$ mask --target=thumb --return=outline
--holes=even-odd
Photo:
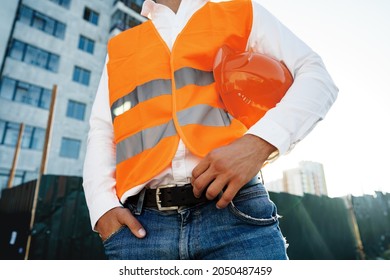
[[[128,211],[123,211],[118,219],[118,221],[122,224],[127,226],[134,235],[138,238],[143,238],[146,236],[146,232],[142,225],[141,224],[132,214],[127,208],[126,210]]]

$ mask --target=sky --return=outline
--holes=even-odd
[[[266,182],[282,177],[282,170],[298,167],[300,161],[313,161],[323,163],[329,196],[333,197],[351,194],[355,195],[370,194],[379,191],[390,193],[390,69],[390,16],[390,1],[384,0],[254,0],[260,3],[321,56],[328,70],[339,89],[338,98],[323,121],[318,124],[315,129],[288,154],[280,157],[277,161],[265,167],[263,173]]]

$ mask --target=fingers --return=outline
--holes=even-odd
[[[193,187],[193,192],[195,197],[199,198],[205,189],[214,179],[214,175],[210,172],[209,168],[209,164],[207,160],[203,160],[193,169],[191,183]]]
[[[243,184],[235,181],[231,178],[229,173],[222,174],[218,174],[212,171],[212,168],[208,168],[204,173],[200,175],[195,179],[192,180],[193,190],[195,197],[200,197],[202,193],[206,190],[205,196],[208,200],[212,200],[221,194],[216,206],[219,209],[225,208],[232,200],[241,188]]]
[[[121,226],[126,225],[136,237],[141,238],[145,237],[146,233],[142,226],[138,221],[131,213],[127,208],[120,207],[116,207],[106,212],[106,213],[99,219],[95,228],[99,233],[102,239],[104,240],[109,237],[112,233],[116,232]]]
[[[229,185],[223,193],[216,205],[216,206],[218,209],[222,209],[228,206],[228,205],[233,199],[241,188],[242,187],[241,184],[237,184],[231,183]]]
[[[201,160],[197,166],[193,169],[192,174],[193,179],[196,179],[201,175],[210,167],[210,163],[208,159],[206,158],[202,160]]]
[[[206,193],[206,197],[208,200],[212,200],[216,198],[223,190],[226,186],[228,182],[228,180],[226,177],[218,176],[208,187]]]
[[[118,221],[122,224],[127,226],[134,235],[138,238],[143,238],[146,236],[146,232],[142,225],[140,223],[131,213],[128,209],[124,209],[127,211],[121,213],[119,217],[118,216]]]
[[[217,151],[211,153],[201,161],[194,169],[192,173],[193,177],[191,183],[193,186],[194,197],[200,197],[203,192],[207,189],[205,195],[208,200],[212,200],[221,194],[221,198],[217,201],[217,208],[225,208],[231,201],[241,187],[240,183],[235,184],[236,178],[240,179],[242,177],[234,173],[230,167],[226,165],[226,160],[221,160],[220,157],[224,154]],[[226,190],[223,194],[223,191],[226,187]]]

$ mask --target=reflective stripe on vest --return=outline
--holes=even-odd
[[[121,98],[114,102],[111,107],[112,121],[118,116],[124,113],[134,107],[139,103],[160,95],[165,94],[171,94],[172,89],[171,86],[171,80],[165,80],[159,79],[161,80],[154,80],[146,83],[137,87],[133,91]]]
[[[123,140],[117,144],[117,164],[127,159],[135,156],[145,150],[153,148],[161,140],[166,137],[172,136],[177,134],[173,121],[169,121],[168,123],[143,130]],[[181,111],[177,114],[180,125],[183,126],[193,124],[200,124],[210,126],[229,126],[231,122],[230,117],[224,110],[206,105],[198,105]]]
[[[114,141],[116,145],[116,187],[118,198],[131,188],[146,182],[161,172],[170,165],[176,152],[180,138],[193,154],[202,157],[214,149],[227,144],[242,136],[247,128],[228,114],[217,92],[212,72],[214,57],[218,49],[224,44],[238,51],[245,51],[251,30],[252,18],[252,5],[250,0],[237,0],[218,3],[209,2],[194,14],[177,38],[170,51],[150,20],[111,39],[108,45],[109,60],[107,65],[112,119],[114,128]]]
[[[116,119],[114,118],[124,113],[134,107],[139,103],[158,96],[165,94],[171,94],[172,90],[171,84],[172,80],[169,79],[165,80],[160,79],[151,81],[139,86],[128,94],[119,99],[112,104],[111,108],[112,120]],[[203,86],[212,84],[214,81],[213,73],[208,71],[203,71],[187,67],[178,70],[174,73],[176,84],[176,89],[180,89],[188,85],[192,85]]]

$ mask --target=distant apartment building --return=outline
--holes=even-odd
[[[322,164],[314,162],[308,161],[304,161],[300,163],[300,168],[302,172],[303,176],[303,186],[304,192],[317,195],[328,195],[327,187],[326,184],[324,168]]]
[[[270,191],[281,192],[287,192],[293,194],[302,196],[305,193],[319,195],[328,195],[327,190],[324,169],[322,164],[314,162],[308,161],[303,161],[299,163],[299,167],[283,171],[283,178],[271,182],[267,182],[266,186]]]
[[[25,127],[14,185],[37,178],[40,166],[53,85],[58,86],[51,139],[48,156],[47,173],[52,174],[81,176],[86,146],[87,135],[89,127],[88,120],[106,57],[106,45],[109,38],[146,20],[139,13],[143,0],[18,0],[10,1],[2,1],[0,12],[0,172],[0,189],[5,187],[7,183],[17,140],[20,124],[24,123]]]

